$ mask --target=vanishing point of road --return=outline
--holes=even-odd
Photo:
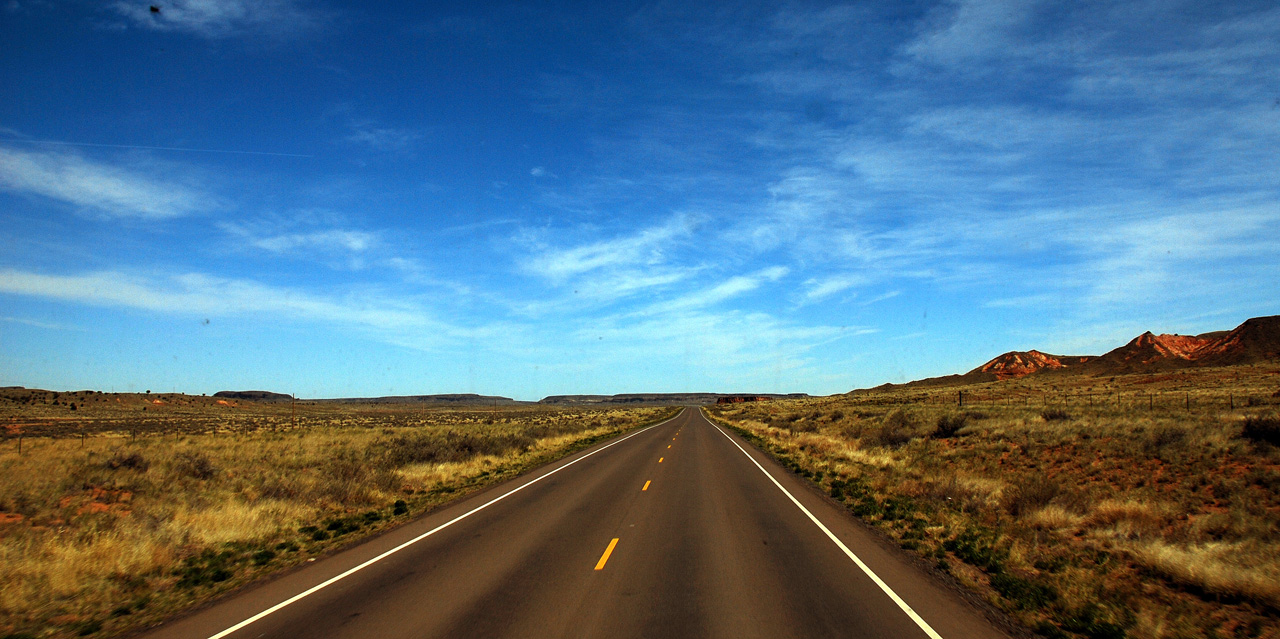
[[[144,634],[149,639],[349,638],[562,637],[833,637],[966,639],[1007,636],[964,600],[849,517],[844,511],[733,434],[707,421],[698,409],[689,408],[665,422],[621,436],[439,510],[371,540],[224,599],[207,608]]]

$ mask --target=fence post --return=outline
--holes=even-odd
[[[963,407],[963,390],[959,390],[961,391],[958,391],[958,405],[959,407]]]

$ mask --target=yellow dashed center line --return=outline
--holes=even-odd
[[[672,445],[668,445],[668,449],[670,449]]]
[[[660,457],[660,460],[659,458],[658,463],[662,463],[664,457]]]
[[[648,487],[650,486],[651,480],[647,480],[644,485],[642,489],[642,491],[647,491]]]
[[[603,569],[606,563],[618,542],[619,538],[613,538],[604,552],[594,569],[598,571]]]

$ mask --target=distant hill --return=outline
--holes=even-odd
[[[1087,356],[1068,356],[1047,354],[1036,350],[1024,351],[1014,351],[998,356],[970,373],[988,373],[998,380],[1020,377],[1044,370],[1051,370],[1080,365],[1094,358]]]
[[[222,391],[216,392],[213,396],[217,398],[242,400],[275,402],[280,401],[294,401],[292,395],[256,390],[250,390],[248,391]]]
[[[721,397],[750,397],[771,399],[792,398],[804,398],[809,396],[803,393],[784,394],[736,393],[643,393],[641,394],[594,395],[560,395],[544,397],[539,404],[567,405],[598,405],[603,404],[636,405],[700,405],[715,404]]]
[[[522,404],[527,402],[518,402],[512,398],[497,396],[487,396],[467,393],[469,394],[448,394],[401,396],[390,396],[366,398],[345,398],[318,400],[311,401],[335,403],[380,404],[440,404],[463,405],[485,405]]]
[[[914,381],[904,384],[886,384],[871,390],[905,387],[924,387],[972,384],[1018,378],[1038,374],[1081,374],[1104,375],[1167,370],[1191,367],[1228,366],[1280,360],[1280,316],[1266,316],[1247,320],[1233,330],[1212,332],[1191,336],[1145,332],[1124,345],[1099,356],[1071,356],[1053,355],[1036,350],[1007,352],[962,375],[951,375]]]
[[[1215,332],[1192,336],[1144,333],[1128,343],[1097,358],[1088,367],[1091,373],[1108,374],[1204,366],[1227,366],[1280,360],[1280,315],[1250,319],[1228,332]]]

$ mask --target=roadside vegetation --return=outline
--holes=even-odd
[[[1099,378],[1045,376],[965,387],[885,388],[811,400],[718,405],[707,410],[714,419],[737,430],[902,546],[975,591],[1043,637],[1114,638],[1280,637],[1280,366],[1259,366]]]
[[[30,392],[8,390],[0,400],[0,419],[6,428],[0,450],[0,637],[61,637],[113,635],[154,622],[186,606],[405,521],[422,512],[619,433],[673,415],[674,409],[474,408],[230,402],[179,396],[91,395],[99,401],[64,393],[56,406],[48,393],[33,401]]]

